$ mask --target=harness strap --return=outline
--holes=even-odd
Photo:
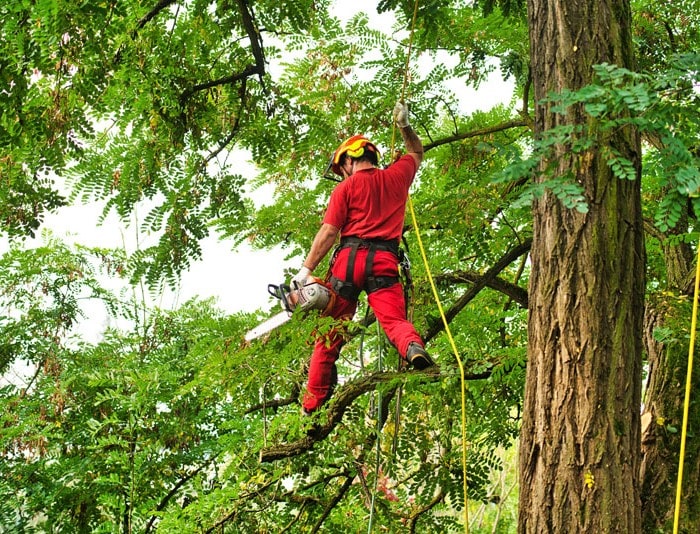
[[[353,280],[354,274],[354,268],[357,251],[359,248],[360,243],[357,241],[353,241],[346,245],[345,246],[341,240],[341,249],[349,246],[350,250],[348,260],[346,272],[345,281],[350,282]]]
[[[378,290],[390,287],[397,283],[400,281],[399,277],[395,277],[383,276],[379,277],[371,276],[366,279],[366,290],[368,294],[370,294]]]
[[[340,248],[356,245],[359,248],[375,248],[378,250],[384,250],[392,252],[398,257],[399,244],[397,240],[368,239],[364,239],[352,236],[350,236],[341,238]]]
[[[399,282],[399,278],[386,276],[376,277],[371,275],[374,262],[375,252],[379,250],[392,252],[398,259],[402,256],[396,240],[363,239],[351,236],[342,238],[336,253],[345,248],[350,248],[345,280],[330,275],[329,282],[336,293],[347,300],[357,300],[363,288],[369,294],[380,289],[390,287]],[[354,271],[357,252],[358,248],[368,248],[368,254],[365,261],[365,287],[358,287],[352,281],[354,277]]]
[[[365,285],[367,286],[369,280],[372,275],[372,269],[375,255],[376,251],[376,247],[370,246],[366,259],[365,266]],[[368,291],[369,294],[369,288]]]

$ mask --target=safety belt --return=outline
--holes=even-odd
[[[338,251],[344,248],[350,248],[345,280],[340,280],[334,276],[330,277],[331,286],[336,293],[347,300],[357,300],[361,292],[364,288],[368,294],[383,288],[389,287],[399,282],[399,277],[377,277],[371,275],[376,250],[390,251],[399,259],[399,250],[397,241],[366,239],[354,237],[343,237]],[[352,283],[357,252],[358,248],[368,248],[368,254],[365,263],[365,288],[359,287]]]

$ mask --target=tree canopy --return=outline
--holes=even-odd
[[[572,154],[584,154],[593,142],[586,129],[555,128],[535,138],[527,21],[523,2],[418,2],[413,35],[414,3],[383,0],[341,21],[336,2],[318,1],[69,2],[40,0],[0,5],[0,214],[0,228],[13,244],[0,260],[0,368],[4,374],[23,363],[30,371],[1,386],[0,523],[17,532],[173,532],[360,531],[380,522],[388,531],[445,532],[463,529],[463,446],[466,450],[470,530],[512,533],[517,523],[514,447],[520,429],[527,358],[528,255],[532,242],[531,200],[552,192],[565,208],[585,213],[591,200],[574,179],[557,173],[556,147],[573,139]],[[334,184],[323,177],[330,155],[341,140],[361,132],[379,144],[386,165],[397,147],[390,111],[402,95],[409,104],[412,124],[423,140],[427,156],[411,193],[418,226],[407,216],[403,242],[413,262],[412,317],[440,366],[440,374],[405,372],[363,303],[341,358],[341,383],[328,406],[310,421],[299,417],[299,399],[313,335],[330,327],[328,319],[298,316],[266,338],[245,344],[242,334],[272,312],[227,314],[210,300],[194,299],[171,311],[147,306],[132,288],[141,282],[157,293],[202,257],[202,239],[214,234],[227,246],[282,247],[292,262],[308,249]],[[687,303],[688,281],[690,269],[671,270],[671,251],[695,243],[698,166],[698,1],[652,3],[632,1],[637,70],[591,64],[593,83],[546,97],[555,113],[580,104],[604,137],[626,128],[637,128],[644,141],[642,187],[647,245],[647,299]],[[54,238],[32,247],[48,213],[87,202],[127,222],[136,209],[142,214],[138,232],[155,236],[156,244],[135,251],[67,245]],[[99,301],[114,320],[96,343],[84,340],[79,327],[89,301]],[[513,93],[491,109],[467,100],[492,75]],[[631,180],[630,160],[603,144],[599,150],[617,178]],[[459,352],[457,362],[431,292],[427,269],[432,274]],[[654,339],[680,344],[688,326],[666,322]],[[248,158],[256,165],[255,177],[243,171]],[[657,415],[678,424],[677,412]],[[265,189],[263,203],[250,194]],[[419,236],[428,261],[421,262]],[[108,289],[116,279],[125,290]]]

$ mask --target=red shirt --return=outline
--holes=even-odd
[[[400,240],[402,235],[406,203],[409,189],[417,170],[414,158],[407,154],[386,169],[375,168],[358,171],[338,185],[332,192],[323,222],[339,228],[342,236],[352,236],[365,239]]]

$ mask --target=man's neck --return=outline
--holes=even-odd
[[[358,161],[360,162],[355,162],[353,165],[353,173],[355,173],[362,170],[370,169],[374,168],[374,165],[368,161]]]

